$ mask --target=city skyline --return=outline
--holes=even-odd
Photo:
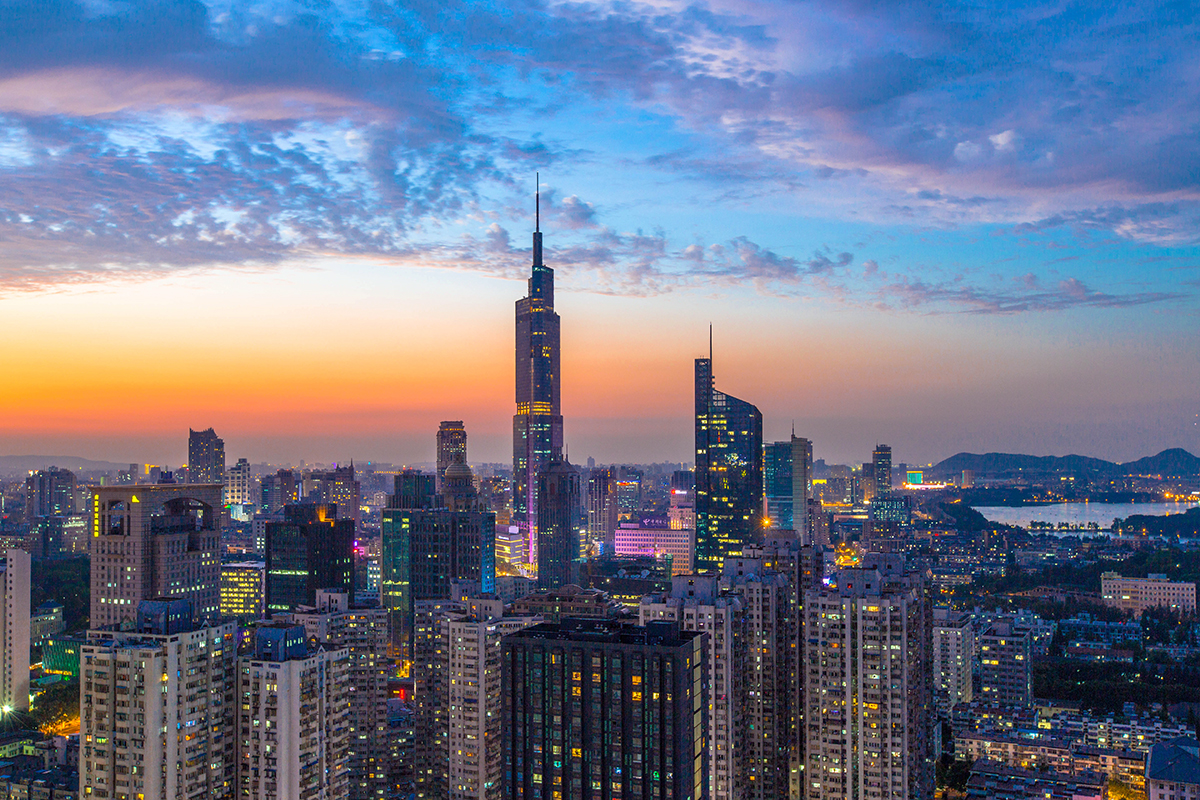
[[[717,381],[764,412],[764,441],[785,441],[793,426],[827,462],[862,463],[877,442],[891,443],[897,462],[931,463],[961,451],[1088,455],[1125,462],[1172,447],[1200,450],[1200,358],[1196,92],[1181,71],[1194,47],[1196,23],[1146,5],[1096,15],[1076,6],[992,13],[952,4],[933,8],[683,1],[659,6],[527,3],[509,13],[445,3],[390,11],[346,6],[168,4],[156,10],[101,4],[15,5],[0,32],[0,328],[15,379],[0,387],[0,452],[182,464],[181,429],[217,429],[231,461],[430,461],[438,421],[464,419],[476,461],[505,462],[511,456],[511,307],[527,274],[536,170],[562,328],[562,408],[567,446],[604,464],[690,459],[690,368],[713,324]]]

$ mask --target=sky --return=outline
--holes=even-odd
[[[10,0],[0,25],[0,454],[56,454],[177,465],[185,461],[187,428],[216,428],[230,457],[273,462],[369,460],[409,463],[432,460],[438,420],[463,419],[472,462],[511,460],[514,301],[525,294],[535,187],[563,326],[563,414],[572,461],[691,461],[692,359],[707,354],[710,323],[717,387],[761,408],[767,440],[808,435],[818,458],[841,463],[867,461],[876,442],[892,444],[897,462],[931,463],[961,451],[1088,455],[1125,462],[1175,446],[1200,451],[1200,27],[1192,2],[1041,3],[733,0],[620,2],[247,2]]]

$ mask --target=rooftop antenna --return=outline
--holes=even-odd
[[[713,355],[713,327],[710,322],[709,331],[709,360],[711,365]]]
[[[540,232],[540,173],[535,172],[535,232]]]

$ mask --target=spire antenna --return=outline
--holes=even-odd
[[[710,322],[709,331],[709,360],[711,365],[713,357],[713,327]]]
[[[540,173],[535,172],[535,232],[540,232]]]

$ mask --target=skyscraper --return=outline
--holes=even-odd
[[[805,438],[796,437],[793,431],[790,442],[791,448],[791,497],[794,517],[792,528],[801,538],[811,532],[808,510],[808,502],[812,497],[812,476],[813,454],[811,441]]]
[[[254,500],[251,495],[251,488],[252,478],[250,465],[247,458],[240,458],[235,465],[226,471],[224,479],[225,486],[224,491],[224,501],[226,505],[239,505],[252,504]]]
[[[225,476],[225,453],[223,440],[216,435],[213,427],[203,431],[189,430],[188,455],[188,482],[194,484],[221,484]]]
[[[337,505],[293,505],[284,508],[285,519],[281,522],[268,522],[266,526],[266,609],[268,614],[292,610],[298,605],[314,605],[317,589],[343,589],[354,602],[354,542],[355,526],[352,520],[339,518]]]
[[[766,499],[766,515],[770,527],[779,530],[793,530],[793,493],[792,442],[772,442],[764,445],[764,484]]]
[[[664,798],[709,800],[708,738],[708,646],[703,632],[681,631],[676,621],[651,621],[644,627],[632,627],[616,620],[570,619],[557,624],[543,623],[507,635],[500,644],[503,706],[504,797],[513,800],[558,797],[576,800],[604,800],[608,798]]]
[[[711,357],[695,360],[695,392],[696,562],[699,569],[718,568],[725,557],[737,555],[760,537],[764,493],[762,465],[762,415],[754,405],[716,390]]]
[[[973,698],[973,686],[972,671],[975,653],[975,638],[969,614],[940,606],[933,611],[933,661],[932,674],[935,702],[943,719],[949,719],[954,705],[960,702],[970,702]]]
[[[29,553],[19,549],[7,549],[0,564],[0,612],[3,616],[0,632],[0,704],[7,708],[25,710],[29,708],[30,661],[30,619],[31,559]]]
[[[236,742],[235,734],[236,623],[200,624],[192,619],[190,600],[163,598],[135,604],[136,622],[134,631],[90,630],[80,650],[81,674],[81,712],[80,795],[85,797],[136,798],[159,800],[192,797],[228,799],[245,796],[235,792]]]
[[[1032,635],[1030,630],[1019,628],[1008,622],[996,622],[979,637],[978,644],[981,679],[981,700],[1017,705],[1028,705],[1032,700],[1031,666],[1032,654]]]
[[[529,561],[536,559],[537,500],[539,472],[563,446],[563,423],[560,398],[560,317],[554,310],[554,271],[543,264],[540,212],[533,236],[533,262],[527,297],[516,302],[516,378],[515,382],[516,412],[513,421],[513,505],[512,524],[519,529],[529,544]]]
[[[538,509],[537,546],[538,584],[540,589],[555,589],[575,581],[573,574],[579,559],[580,548],[581,508],[580,476],[578,470],[562,458],[557,451],[553,460],[547,464],[538,476]]]
[[[218,614],[220,605],[220,564],[218,510],[223,499],[220,483],[202,485],[187,484],[102,487],[95,490],[91,540],[90,621],[95,629],[134,619],[139,601],[161,596],[176,596],[191,600],[197,619]]]
[[[437,432],[437,457],[436,490],[440,492],[446,468],[456,461],[466,462],[466,450],[467,436],[463,422],[459,421],[442,421]]]
[[[919,575],[904,573],[902,556],[867,555],[862,567],[836,570],[830,584],[804,593],[803,671],[806,738],[805,799],[812,800],[903,797],[926,798],[933,794],[931,635],[931,614]]]
[[[68,470],[51,466],[49,469],[36,471],[26,478],[26,521],[32,523],[39,517],[59,517],[77,514],[77,477]]]
[[[882,498],[890,495],[892,487],[892,451],[889,445],[877,445],[873,452],[872,463],[873,469],[872,473],[875,486],[874,493],[874,498]]]

